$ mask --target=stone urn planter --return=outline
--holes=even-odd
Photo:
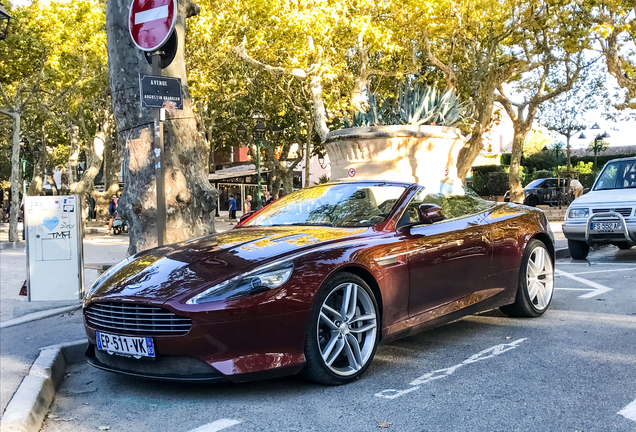
[[[367,179],[388,180],[420,183],[433,193],[444,192],[457,194],[463,192],[463,186],[457,176],[456,162],[459,151],[465,144],[465,139],[458,128],[439,126],[396,125],[352,128],[333,131],[328,134],[324,144],[330,159],[332,179]]]

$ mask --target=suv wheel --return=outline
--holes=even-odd
[[[586,242],[573,240],[568,240],[568,246],[570,254],[573,259],[585,259],[589,252],[589,246]]]
[[[621,250],[627,250],[631,249],[631,245],[629,243],[625,242],[621,242],[619,243],[615,243],[616,246]]]

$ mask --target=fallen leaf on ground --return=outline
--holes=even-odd
[[[110,426],[100,426],[99,425],[98,430],[110,430]]]
[[[383,428],[388,428],[390,427],[392,423],[384,422],[380,423],[378,423],[378,427]]]

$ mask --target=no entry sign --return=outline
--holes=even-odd
[[[131,37],[137,47],[144,51],[154,51],[161,47],[169,38],[174,28],[177,14],[177,0],[133,0],[130,8],[129,17],[129,29]]]

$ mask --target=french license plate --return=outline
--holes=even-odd
[[[97,349],[125,356],[130,356],[138,358],[143,357],[155,357],[153,339],[149,337],[135,337],[115,335],[96,331]]]
[[[599,231],[612,231],[619,230],[623,227],[622,226],[621,222],[607,222],[603,223],[591,223],[590,226],[590,230]]]

